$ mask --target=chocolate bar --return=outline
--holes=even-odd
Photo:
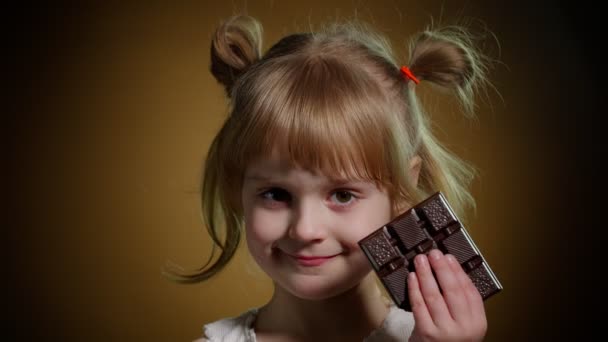
[[[418,254],[430,252],[433,248],[438,248],[445,254],[452,254],[457,260],[471,279],[484,300],[501,291],[502,286],[481,254],[466,230],[456,216],[443,195],[439,191],[399,216],[390,222],[359,241],[359,245],[369,260],[373,268],[396,304],[404,310],[411,311],[411,307],[407,290],[407,275],[414,270],[413,258]]]

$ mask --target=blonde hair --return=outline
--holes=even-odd
[[[475,205],[468,188],[475,174],[472,168],[441,145],[431,132],[429,120],[418,102],[412,82],[404,80],[387,39],[364,24],[351,22],[330,25],[317,32],[288,35],[279,41],[261,56],[262,27],[258,21],[248,16],[235,16],[221,24],[215,33],[211,48],[211,72],[225,88],[230,101],[230,114],[210,147],[206,161],[202,186],[202,209],[209,234],[221,251],[216,260],[189,274],[168,270],[164,273],[178,282],[198,282],[209,278],[221,270],[233,256],[239,244],[243,223],[240,199],[243,176],[247,166],[255,159],[275,151],[289,158],[296,165],[321,172],[329,176],[370,180],[387,189],[394,203],[416,203],[437,190],[443,192],[458,215],[463,216],[465,209]],[[461,26],[425,30],[411,39],[409,67],[419,80],[431,82],[454,91],[467,111],[472,112],[474,91],[486,82],[486,60],[475,48],[470,35]],[[408,176],[409,162],[416,155],[422,159],[419,181],[416,185]]]

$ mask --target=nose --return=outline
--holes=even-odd
[[[307,199],[300,201],[294,205],[291,217],[288,236],[292,239],[304,242],[320,242],[327,238],[328,229],[322,204],[318,203],[313,199]]]

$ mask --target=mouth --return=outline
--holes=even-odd
[[[340,253],[332,255],[315,256],[299,255],[293,255],[285,253],[287,255],[299,265],[307,267],[313,267],[320,266],[331,260],[341,254]]]

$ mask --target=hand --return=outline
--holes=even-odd
[[[440,251],[435,249],[430,252],[428,257],[423,254],[417,255],[414,261],[416,272],[411,272],[408,277],[408,289],[410,301],[415,321],[415,328],[409,341],[482,341],[487,329],[487,324],[482,297],[468,276],[453,255],[445,255]],[[437,279],[432,275],[434,270]]]

